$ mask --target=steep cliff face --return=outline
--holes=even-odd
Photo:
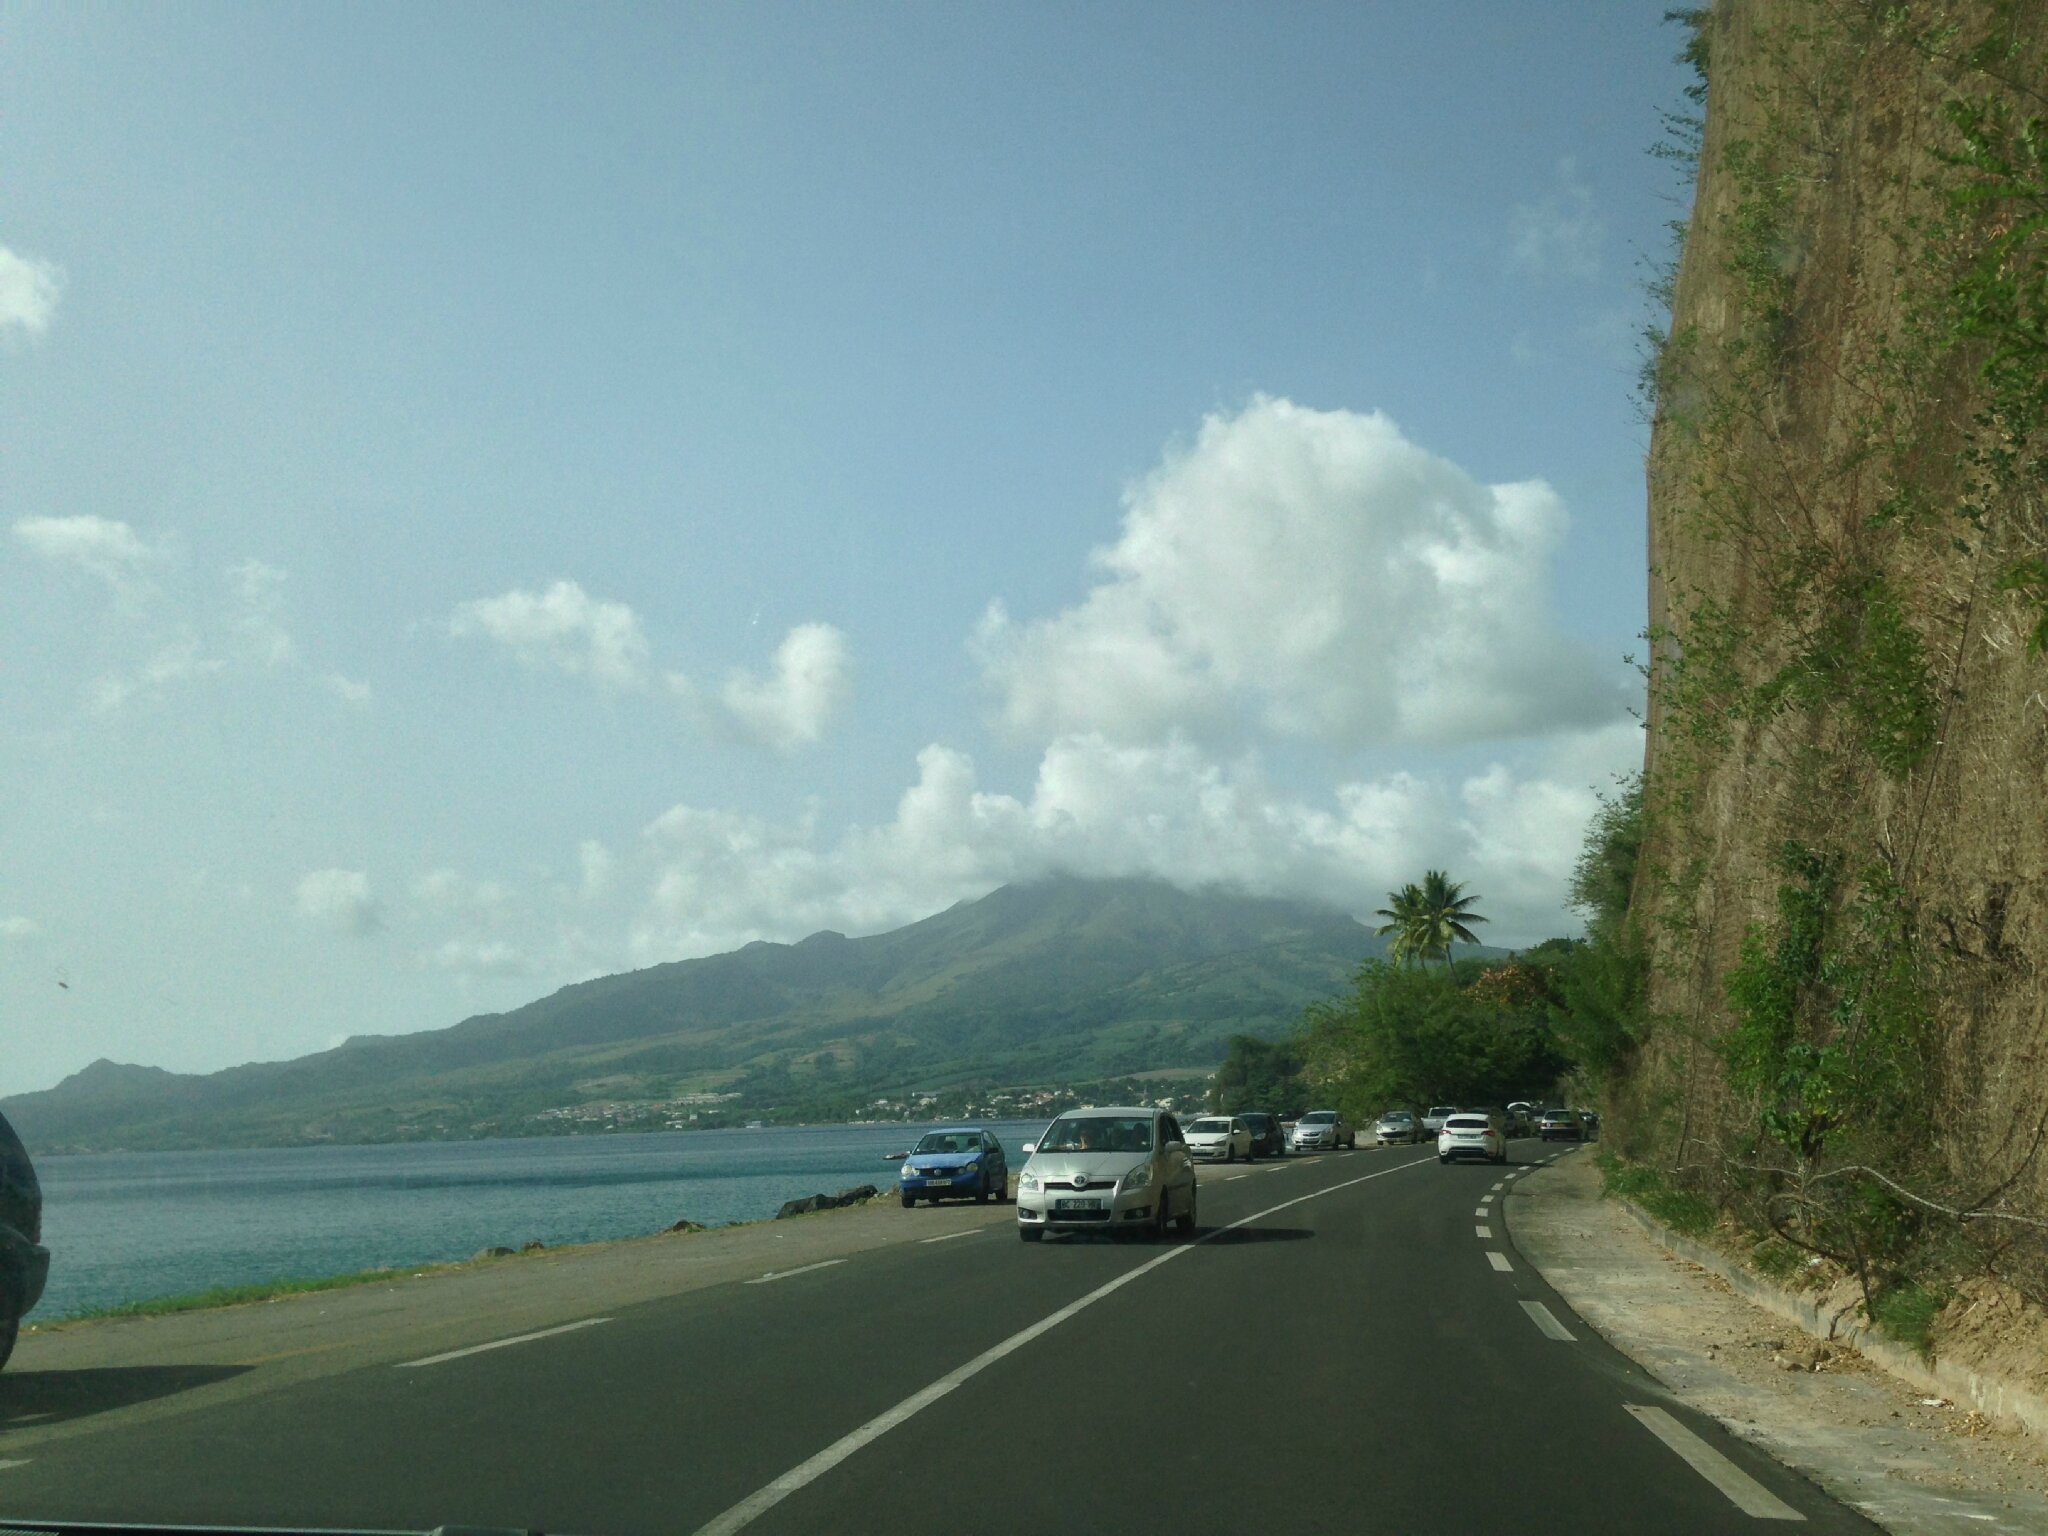
[[[1650,456],[1652,666],[1646,839],[1633,910],[1650,942],[1649,1030],[1631,1071],[1616,1085],[1615,1126],[1627,1147],[1781,1221],[1825,1221],[1867,1165],[1926,1200],[2048,1211],[2048,664],[2036,639],[2048,593],[2042,266],[2047,221],[2048,6],[1976,0],[1902,6],[1817,0],[1721,0],[1701,24],[1709,89],[1697,193],[1678,273]],[[1911,1218],[1911,1196],[1866,1187]]]

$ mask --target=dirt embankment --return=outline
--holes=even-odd
[[[2048,7],[1973,0],[1888,6],[1854,0],[1720,0],[1702,28],[1708,97],[1697,191],[1676,280],[1649,464],[1652,650],[1645,846],[1632,909],[1651,945],[1648,1037],[1614,1093],[1611,1137],[1624,1151],[1762,1214],[1820,1227],[1866,1220],[1845,1193],[1897,1214],[1893,1231],[1859,1233],[1926,1262],[1943,1241],[1971,1250],[1949,1272],[1999,1275],[2042,1293],[2040,1218],[2048,1217],[2048,654],[2048,398],[2039,273],[2048,237],[2048,169],[2037,122],[2048,110]],[[1988,1278],[1951,1299],[1935,1339],[1958,1350],[2039,1339],[2038,1321]],[[1943,1228],[1940,1208],[2008,1213]],[[1904,1187],[1887,1194],[1866,1163]]]

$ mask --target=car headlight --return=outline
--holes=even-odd
[[[1027,1171],[1020,1175],[1019,1184],[1020,1191],[1026,1191],[1037,1192],[1040,1187],[1039,1177],[1034,1173]]]
[[[1129,1171],[1121,1180],[1121,1188],[1127,1192],[1139,1191],[1149,1186],[1152,1178],[1152,1165],[1148,1162]]]

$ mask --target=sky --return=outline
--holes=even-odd
[[[1662,3],[898,4],[111,6],[0,1],[0,1032],[0,1094],[44,1088],[99,1057],[199,1072],[502,1011],[580,978],[819,931],[877,933],[1034,874],[1144,875],[1331,901],[1363,917],[1433,866],[1467,883],[1499,944],[1576,931],[1565,888],[1595,796],[1640,763],[1645,431],[1633,393],[1645,274],[1685,193],[1647,149],[1684,85]]]

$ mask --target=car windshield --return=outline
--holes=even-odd
[[[1304,1125],[1311,1125],[1330,1124],[1335,1122],[1337,1116],[1332,1112],[1313,1112],[1303,1116],[1300,1123]]]
[[[1091,1116],[1063,1119],[1050,1126],[1037,1149],[1042,1152],[1144,1152],[1152,1149],[1152,1126],[1149,1118]]]
[[[1189,1134],[1224,1134],[1230,1130],[1230,1124],[1226,1119],[1198,1119],[1189,1128]]]
[[[1412,1121],[1412,1114],[1405,1112],[1389,1112],[1381,1117],[1382,1123],[1406,1123]]]
[[[913,1150],[913,1155],[928,1155],[973,1153],[981,1150],[980,1138],[970,1133],[956,1133],[930,1133],[920,1139]]]
[[[1442,1117],[1456,1113],[1455,1107],[1449,1106],[1434,1106],[1428,1112],[1431,1117]]]

